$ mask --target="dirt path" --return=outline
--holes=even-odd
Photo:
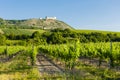
[[[38,67],[39,71],[41,75],[45,75],[44,74],[53,76],[56,75],[63,75],[63,73],[64,73],[62,69],[50,60],[49,58],[42,54],[38,54],[37,56],[37,60],[36,64]]]
[[[101,61],[101,65],[99,66],[98,67],[99,63],[99,59],[93,58],[93,59],[81,57],[80,56],[79,61],[83,63],[83,64],[90,65],[96,67],[105,68],[103,69],[109,68],[110,65],[109,65],[107,61],[103,60]],[[118,65],[117,65],[112,68],[110,69],[115,69],[116,71],[120,71],[120,66]]]
[[[19,54],[23,52],[23,50],[19,51],[10,56],[5,57],[3,54],[2,56],[4,56],[4,58],[1,58],[1,55],[0,58],[0,63],[7,62],[14,58],[15,57]]]

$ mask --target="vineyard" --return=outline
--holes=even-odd
[[[64,68],[66,72],[69,71],[70,71],[70,75],[71,74],[75,73],[80,72],[82,73],[81,71],[87,68],[88,69],[90,69],[90,70],[87,70],[87,72],[93,72],[94,74],[97,73],[96,77],[98,78],[96,79],[100,79],[104,78],[102,76],[107,79],[110,78],[120,78],[120,43],[116,42],[112,43],[113,42],[105,43],[104,42],[98,43],[82,43],[76,42],[72,44],[51,45],[47,45],[41,46],[39,47],[39,51],[40,51],[46,55],[50,57],[54,60],[61,63],[57,64]],[[92,70],[94,71],[89,71],[91,70],[92,67]],[[85,76],[84,78],[81,79],[85,79]],[[79,74],[81,73],[77,73]],[[78,75],[80,76],[82,75]],[[77,72],[76,71],[77,69]],[[95,76],[94,77],[95,79]]]
[[[46,73],[39,70],[37,69],[41,68],[40,65],[38,65],[36,67],[36,62],[42,63],[41,65],[47,65],[45,62],[49,63],[52,67],[50,71],[53,72],[52,69],[54,68],[58,69],[54,66],[58,66],[62,71],[64,74],[60,79],[78,80],[80,79],[84,80],[85,79],[100,79],[98,80],[107,79],[115,79],[119,80],[120,78],[120,43],[118,42],[112,42],[104,43],[106,42],[96,43],[81,43],[78,41],[75,42],[66,44],[62,44],[58,45],[59,44],[54,45],[48,44],[50,45],[28,46],[0,46],[0,75],[1,73],[0,77],[1,79],[1,75],[8,77],[7,71],[10,71],[10,73],[13,77],[14,76],[25,74],[26,75],[22,78],[18,77],[20,78],[19,79],[42,79],[40,78],[44,75],[45,79],[47,79],[49,80],[51,75],[52,79],[53,78],[52,74],[47,78],[49,76],[46,74],[50,67],[48,68],[46,66],[42,66],[42,69],[46,69]],[[2,62],[3,59],[6,59],[5,63]],[[42,55],[44,57],[42,57],[38,55]],[[31,74],[34,77],[30,77]],[[43,63],[43,58],[45,60]],[[10,77],[10,79],[13,79],[13,78]],[[58,75],[56,73],[53,74],[56,75],[54,74]],[[48,76],[45,77],[45,74],[46,75]],[[14,78],[14,79],[18,79],[18,78]],[[30,72],[27,71],[31,70],[30,71]],[[59,71],[60,73],[62,72],[60,71]],[[42,74],[42,76],[39,75]]]
[[[29,55],[34,53],[32,52],[31,54],[32,48],[33,47],[17,46],[0,46],[0,76],[1,80],[19,80],[19,79],[23,80],[23,79],[25,80],[32,79],[30,80],[34,79],[38,79],[39,77],[39,72],[37,68],[35,67],[30,66],[34,63],[32,62],[34,62],[32,58],[33,55]]]
[[[87,44],[83,43],[85,44],[81,43],[81,44],[76,42],[75,44],[70,44],[64,45],[66,44],[60,45],[52,45],[42,46],[40,47],[40,51],[41,51],[48,54],[48,55],[55,56],[53,57],[58,58],[66,62],[68,61],[69,62],[74,61],[79,58],[81,57],[93,59],[95,58],[100,60],[98,61],[104,60],[108,62],[109,63],[110,61],[110,66],[113,67],[114,67],[115,64],[120,64],[120,43],[116,42],[114,43],[110,42],[112,43],[85,43]],[[99,61],[99,67],[100,65],[101,61],[100,63]]]

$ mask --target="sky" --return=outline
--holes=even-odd
[[[47,16],[53,16],[57,17],[57,19],[65,22],[76,29],[82,29],[99,30],[115,31],[119,31],[120,33],[120,0],[0,0],[0,17],[4,19],[21,19],[38,18],[44,18]]]

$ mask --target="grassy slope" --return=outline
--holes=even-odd
[[[38,31],[41,33],[45,32],[45,30],[35,29],[14,29],[2,28],[4,29],[0,29],[0,33],[8,34],[12,34],[13,33],[17,35],[22,34],[31,35],[33,32]],[[78,30],[72,29],[73,32],[82,33],[86,33],[97,32],[105,34],[109,33],[114,34],[118,34],[120,37],[120,32],[104,31],[100,30]]]
[[[33,29],[13,29],[3,28],[5,29],[1,29],[4,33],[5,34],[10,35],[8,34],[12,34],[12,33],[17,35],[22,34],[31,35],[33,32],[38,31],[41,33],[45,32],[43,31],[45,30]]]
[[[25,30],[29,31],[33,33],[33,32],[37,31],[41,33],[45,32],[45,30],[35,29],[19,29],[21,30]]]
[[[96,30],[72,30],[74,31],[83,33],[82,32],[88,33],[95,32],[96,32],[109,33],[120,33],[120,32],[108,31]]]
[[[120,32],[107,31],[97,30],[73,30],[74,32],[81,33],[89,33],[96,32],[105,34],[109,33],[114,34],[118,34],[120,37]]]

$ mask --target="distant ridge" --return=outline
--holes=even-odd
[[[34,18],[30,19],[18,20],[5,20],[1,18],[0,19],[0,24],[3,24],[9,26],[7,27],[11,27],[26,28],[33,28],[48,29],[54,29],[59,28],[64,29],[68,28],[66,29],[73,29],[71,26],[62,21],[56,19],[58,18],[55,17],[48,17],[44,18]]]

